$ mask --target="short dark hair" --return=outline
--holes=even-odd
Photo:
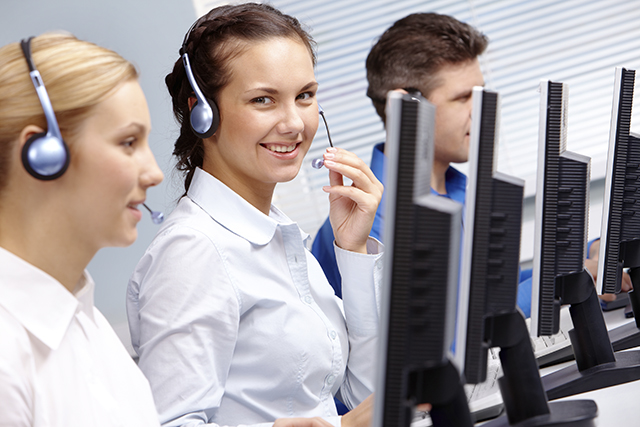
[[[473,27],[450,16],[433,13],[415,13],[399,20],[383,33],[371,50],[366,60],[367,78],[369,84],[367,95],[372,101],[379,116],[385,121],[385,111],[386,95],[388,91],[399,88],[419,89],[426,98],[439,85],[435,75],[444,65],[461,63],[472,60],[484,52],[488,44],[488,38]]]
[[[188,54],[195,78],[206,98],[216,100],[221,90],[229,83],[231,76],[229,61],[243,53],[250,44],[267,40],[276,37],[291,38],[301,42],[309,51],[311,60],[315,67],[314,41],[297,19],[283,13],[268,4],[246,3],[238,5],[226,5],[214,8],[195,23],[186,40],[184,51]],[[166,76],[165,82],[172,98],[174,115],[181,126],[180,134],[175,143],[173,155],[177,157],[177,169],[185,174],[185,191],[188,189],[196,167],[203,167],[204,153],[203,140],[195,135],[190,128],[189,115],[189,99],[192,95],[193,91],[188,81],[182,59],[175,61],[173,71]]]

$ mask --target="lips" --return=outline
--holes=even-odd
[[[289,145],[281,144],[260,144],[264,147],[273,152],[278,153],[289,153],[295,150],[299,144],[297,141],[296,143],[288,144]]]
[[[142,204],[144,202],[132,202],[128,204],[127,203],[127,207],[134,216],[138,222],[142,217],[142,213],[138,208],[138,206]]]

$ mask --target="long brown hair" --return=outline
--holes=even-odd
[[[250,43],[263,41],[275,37],[286,37],[301,41],[308,48],[313,64],[315,65],[314,43],[311,37],[302,27],[297,19],[287,15],[268,5],[251,3],[233,6],[227,5],[215,8],[196,22],[189,34],[183,49],[189,56],[190,63],[198,85],[207,99],[216,100],[219,93],[229,82],[231,77],[229,66],[230,60],[242,54]],[[185,174],[185,192],[189,187],[196,167],[202,167],[204,158],[204,142],[191,131],[189,120],[189,99],[192,95],[193,91],[188,81],[182,60],[178,58],[171,73],[166,76],[165,81],[172,99],[174,114],[180,126],[180,134],[175,143],[173,154],[177,157],[177,169]]]

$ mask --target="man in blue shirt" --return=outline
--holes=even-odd
[[[468,161],[472,87],[484,85],[484,80],[477,57],[484,52],[489,40],[476,29],[449,16],[432,13],[416,13],[400,19],[383,34],[370,52],[366,61],[367,77],[369,85],[367,93],[381,119],[385,121],[386,95],[388,91],[400,89],[419,92],[436,106],[433,166],[431,180],[432,192],[465,205],[466,176],[452,167],[450,163],[463,163]],[[341,298],[341,280],[335,259],[333,242],[335,238],[328,218],[319,231],[313,243],[312,251],[318,260],[337,295]],[[384,143],[374,146],[371,169],[381,182],[385,182],[385,168]],[[530,312],[531,296],[531,278],[518,285],[518,305],[528,318]],[[384,196],[372,227],[371,236],[381,240],[383,227]]]

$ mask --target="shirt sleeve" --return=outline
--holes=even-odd
[[[185,227],[174,227],[156,238],[139,263],[129,283],[127,299],[127,308],[133,345],[139,356],[139,367],[149,380],[161,423],[168,426],[192,426],[205,424],[214,417],[221,401],[238,333],[240,302],[226,268],[225,261],[211,240],[201,232]]]
[[[35,381],[31,367],[32,359],[26,357],[21,350],[30,345],[25,332],[23,337],[12,332],[23,327],[12,322],[4,323],[2,317],[2,308],[0,307],[0,354],[0,427],[25,427],[32,426],[35,421],[33,417],[34,411],[34,395],[35,391],[33,385]]]
[[[380,314],[380,291],[382,279],[383,254],[383,244],[370,236],[367,243],[368,254],[361,254],[344,250],[334,245],[337,263],[343,278],[343,301],[349,340],[349,355],[344,382],[340,388],[339,397],[341,401],[351,408],[355,407],[374,391],[376,372],[376,360]]]

